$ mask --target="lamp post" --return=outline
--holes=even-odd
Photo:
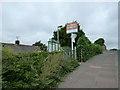
[[[61,29],[62,25],[60,25],[61,26],[58,26],[57,36],[57,40],[59,44],[59,29]]]
[[[60,44],[59,39],[59,29],[61,29],[62,25],[60,25],[59,27],[58,25],[57,37],[58,46],[60,47],[59,44]],[[58,48],[58,50],[59,50],[59,49]]]

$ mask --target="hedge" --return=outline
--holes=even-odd
[[[69,59],[69,60],[61,55],[61,53],[54,54],[50,54],[47,52],[39,52],[25,53],[21,53],[17,54],[8,49],[2,51],[3,56],[2,59],[3,66],[2,75],[2,82],[3,88],[34,88],[39,89],[52,88],[56,88],[61,81],[63,76],[70,72],[72,72],[78,65],[79,67],[78,61],[73,59]]]
[[[98,44],[95,44],[91,43],[89,39],[87,37],[83,36],[79,38],[77,42],[77,57],[79,61],[83,61],[84,62],[91,58],[92,57],[98,54],[101,54],[103,49],[101,48],[103,47]]]

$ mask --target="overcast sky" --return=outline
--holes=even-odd
[[[18,2],[19,3],[11,2],[7,2],[2,4],[2,16],[0,14],[0,18],[2,17],[2,41],[0,42],[9,43],[14,43],[15,39],[16,41],[16,36],[20,36],[19,37],[21,44],[31,45],[37,41],[41,40],[44,44],[47,44],[47,42],[53,35],[53,31],[57,30],[57,26],[62,25],[64,26],[65,24],[76,20],[81,26],[87,37],[93,42],[97,39],[99,38],[103,38],[105,39],[105,43],[108,49],[113,48],[118,48],[118,3],[116,2],[90,2],[65,2],[39,2],[34,3],[26,2],[27,3],[23,2],[24,3]]]

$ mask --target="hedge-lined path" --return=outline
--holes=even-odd
[[[64,82],[60,83],[59,87],[57,88],[117,88],[118,86],[118,55],[116,51],[107,51],[102,54],[95,56],[86,62],[81,64],[77,69],[66,77],[65,76]]]

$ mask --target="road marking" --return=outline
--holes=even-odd
[[[96,68],[100,69],[102,67],[98,66],[90,66],[90,68]]]

